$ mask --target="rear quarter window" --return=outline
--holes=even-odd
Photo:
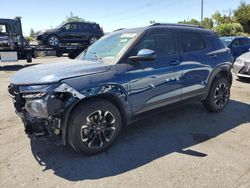
[[[222,40],[224,39],[221,40],[218,36],[217,34],[211,34],[213,35],[209,36],[208,40],[210,41],[212,46],[215,50],[220,49],[227,48],[227,46],[233,41],[230,39],[226,39]]]
[[[91,25],[86,23],[82,23],[84,24],[81,24],[80,29],[81,27],[81,30],[87,31],[91,30]]]
[[[188,32],[184,31],[182,32],[181,33],[181,43],[183,52],[186,53],[198,51],[202,50],[206,48],[206,44],[204,39],[201,34],[194,32]]]

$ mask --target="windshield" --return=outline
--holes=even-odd
[[[224,44],[225,46],[229,46],[231,43],[233,39],[231,38],[220,38],[220,39]]]
[[[76,59],[85,60],[93,60],[93,59],[104,62],[113,63],[115,62],[115,60],[125,48],[133,42],[138,33],[124,33],[118,32],[120,33],[116,33],[105,36],[104,37],[100,39],[92,45]]]
[[[54,28],[56,29],[60,29],[65,23],[64,22],[62,23],[56,27]]]

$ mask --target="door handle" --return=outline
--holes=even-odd
[[[177,59],[177,60],[172,61],[171,60],[170,65],[175,66],[180,64],[181,62],[181,61]]]
[[[209,58],[215,58],[219,57],[215,54],[211,55],[208,55]]]

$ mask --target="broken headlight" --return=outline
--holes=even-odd
[[[25,110],[32,116],[34,116],[44,118],[48,117],[47,105],[48,99],[48,95],[47,97],[40,99],[31,100],[27,100],[25,104]]]

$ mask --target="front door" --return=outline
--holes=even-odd
[[[65,25],[64,28],[62,35],[64,41],[69,42],[76,42],[81,39],[80,33],[81,35],[81,30],[79,29],[79,25],[76,23],[69,23]]]
[[[182,73],[180,62],[180,58],[178,54],[176,37],[175,30],[165,29],[161,29],[160,31],[154,30],[148,32],[137,44],[132,51],[130,55],[135,55],[142,49],[150,49],[156,51],[157,57],[155,60],[151,61],[129,62],[129,71],[128,71],[130,82],[129,88],[130,87],[129,91],[132,101],[133,113],[135,114],[153,109],[173,102],[179,101],[181,93],[179,79]]]

